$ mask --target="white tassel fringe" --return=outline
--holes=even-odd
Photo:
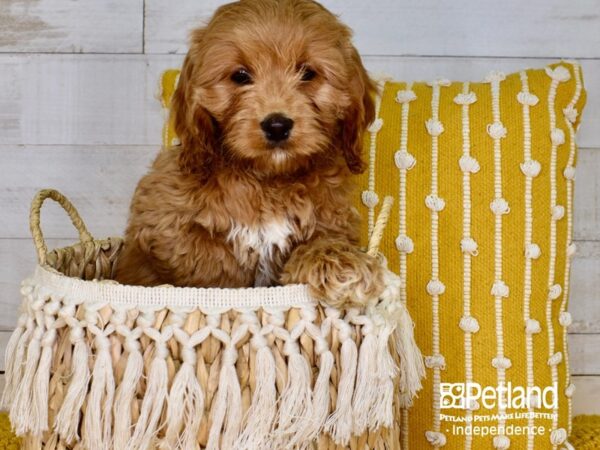
[[[134,450],[151,448],[155,437],[159,430],[159,423],[168,393],[168,370],[166,360],[168,353],[165,342],[169,337],[161,337],[159,332],[155,329],[145,330],[145,333],[155,340],[156,345],[154,357],[150,367],[147,381],[146,390],[140,410],[140,414],[136,424],[134,432],[126,448],[128,450]]]
[[[338,372],[339,376],[338,393],[335,412],[326,420],[325,429],[330,435],[336,444],[346,446],[351,438],[353,425],[352,397],[353,396],[357,362],[357,350],[356,343],[351,339],[349,330],[340,333],[340,340],[342,340],[341,353],[341,366]]]
[[[309,420],[308,430],[305,433],[307,440],[312,441],[316,439],[322,431],[329,413],[330,405],[330,379],[334,363],[334,357],[331,351],[327,350],[321,353],[319,374],[315,383],[313,394],[313,415]]]
[[[219,381],[219,385],[211,413],[213,423],[209,432],[209,437],[207,445],[207,450],[234,449],[233,445],[238,436],[241,427],[242,411],[241,393],[236,371],[235,367],[235,363],[237,359],[237,350],[235,347],[228,347],[224,350],[222,358],[222,366]]]
[[[299,445],[305,441],[306,426],[302,419],[313,417],[311,394],[311,372],[306,360],[299,351],[297,342],[287,342],[284,346],[284,353],[288,354],[287,382],[282,394],[281,392],[277,429],[275,438],[278,445],[286,443],[292,447]]]
[[[51,364],[53,356],[53,347],[57,333],[55,329],[49,329],[45,334],[41,342],[43,350],[40,359],[34,381],[33,392],[33,398],[31,424],[31,433],[36,436],[40,436],[49,429],[48,416],[49,383],[50,379]]]
[[[377,398],[373,394],[373,388],[378,385],[377,360],[378,353],[377,348],[377,339],[371,330],[367,330],[359,350],[356,384],[354,392],[352,408],[353,409],[354,431],[357,434],[361,434],[366,430],[369,425],[369,415],[373,402]],[[368,327],[373,328],[369,323]]]
[[[74,347],[72,358],[72,366],[69,385],[61,407],[55,419],[54,425],[54,429],[61,437],[65,441],[70,444],[79,439],[78,431],[80,420],[80,412],[87,393],[88,384],[90,380],[90,371],[88,363],[89,354],[87,345],[84,339],[85,334],[82,327],[78,326],[70,329],[70,339]]]
[[[19,318],[17,326],[10,338],[5,351],[5,387],[0,404],[0,408],[5,409],[11,408],[10,407],[21,379],[21,371],[27,342],[33,330],[33,320],[28,318],[27,314],[22,314]]]
[[[32,338],[27,348],[27,357],[22,377],[10,410],[10,419],[17,435],[22,435],[31,430],[31,424],[30,420],[33,414],[33,383],[41,352],[41,339],[44,333],[44,328],[39,326],[33,331]]]
[[[269,448],[268,442],[275,418],[277,410],[276,371],[275,361],[270,349],[264,341],[264,345],[257,350],[255,360],[256,386],[251,405],[246,414],[246,418],[244,430],[233,447],[240,450],[249,450],[265,448]]]
[[[417,393],[422,387],[421,381],[425,376],[425,368],[423,358],[414,338],[414,324],[406,308],[403,304],[398,303],[392,314],[396,319],[396,326],[391,343],[398,356],[399,362],[399,375],[400,407],[405,408],[410,407]]]
[[[125,342],[125,348],[128,353],[127,362],[123,377],[116,392],[113,413],[115,418],[114,423],[113,442],[115,450],[123,450],[131,438],[132,430],[132,406],[140,378],[142,377],[144,364],[139,342],[132,337],[128,337]]]
[[[83,424],[84,428],[84,446],[90,449],[107,450],[111,449],[112,435],[112,410],[115,388],[115,384],[113,372],[109,338],[107,337],[112,331],[110,325],[104,332],[93,325],[89,325],[90,330],[96,335],[95,344],[97,353],[92,374],[92,380]]]
[[[165,450],[185,450],[198,448],[197,437],[204,411],[204,393],[196,376],[195,368],[196,362],[196,351],[194,347],[194,342],[190,342],[185,332],[178,329],[174,332],[180,342],[184,342],[182,350],[182,358],[183,362],[172,384],[168,400],[167,415],[167,427],[165,437],[159,448]]]

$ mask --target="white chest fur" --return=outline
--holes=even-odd
[[[273,258],[276,250],[283,253],[289,250],[292,229],[288,220],[282,219],[278,220],[274,219],[254,226],[233,223],[227,238],[233,245],[239,255],[246,253],[250,251],[257,257],[257,269],[255,286],[260,286],[269,285],[273,283],[275,276],[273,272]]]

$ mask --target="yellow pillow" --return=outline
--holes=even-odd
[[[585,100],[579,65],[563,62],[541,70],[527,70],[507,76],[493,71],[483,83],[453,83],[442,79],[427,83],[381,82],[377,103],[377,117],[365,137],[365,155],[370,167],[358,180],[363,191],[355,203],[363,216],[363,238],[366,242],[382,198],[390,194],[399,200],[386,231],[382,247],[391,267],[406,281],[401,292],[415,321],[417,341],[426,357],[428,376],[423,389],[411,410],[403,414],[402,448],[421,450],[434,447],[453,449],[543,449],[570,448],[566,440],[571,430],[571,398],[573,390],[568,367],[566,329],[571,321],[567,308],[570,257],[576,248],[572,242],[573,190],[576,157],[575,132]],[[162,102],[167,108],[178,71],[167,71],[163,78]],[[166,147],[176,138],[169,123],[164,133]],[[510,393],[496,389],[504,383],[511,383]],[[478,386],[483,396],[476,397]]]

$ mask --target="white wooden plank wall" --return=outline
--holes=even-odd
[[[159,147],[163,114],[155,97],[161,71],[182,64],[188,30],[206,20],[222,0],[126,0],[0,0],[0,353],[16,320],[19,282],[31,270],[35,261],[27,223],[29,201],[37,189],[55,186],[72,199],[96,236],[120,235],[124,227],[129,199],[139,177],[144,173]],[[412,2],[393,0],[322,0],[325,4],[355,30],[355,41],[370,71],[390,73],[399,79],[415,80],[438,77],[479,80],[491,69],[508,71],[540,66],[560,58],[577,59],[582,63],[589,98],[579,138],[581,148],[577,183],[575,233],[580,251],[573,265],[571,307],[575,321],[571,331],[572,364],[580,389],[576,397],[575,412],[600,412],[600,288],[600,123],[600,6],[597,0],[528,0],[470,0]],[[43,225],[50,247],[67,244],[76,235],[57,207],[49,206],[43,211]]]

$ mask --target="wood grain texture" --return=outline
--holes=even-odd
[[[578,155],[577,168],[577,177],[575,183],[575,202],[574,206],[575,216],[575,238],[600,241],[600,159],[599,152],[582,150]],[[590,125],[593,126],[598,123],[599,116],[590,117]]]
[[[4,131],[2,143],[44,145],[159,145],[163,118],[161,109],[156,99],[160,74],[166,69],[180,66],[183,55],[0,55],[0,129]],[[386,72],[400,80],[414,80],[433,79],[440,76],[457,80],[482,80],[491,69],[510,72],[529,67],[541,67],[555,60],[477,58],[365,57],[365,65],[374,73]],[[600,60],[584,60],[582,64],[587,88],[590,94],[578,140],[582,147],[600,147],[600,127],[592,126],[594,117],[600,117],[600,77],[593,75],[600,73]]]
[[[129,203],[138,180],[146,173],[159,148],[142,146],[28,146],[22,147],[0,146],[3,162],[0,166],[0,202],[3,212],[0,216],[0,238],[29,238],[29,206],[34,194],[40,189],[49,187],[57,189],[67,196],[77,207],[93,235],[100,237],[122,234],[127,220]],[[52,201],[48,201],[42,212],[42,223],[44,234],[52,238],[71,238],[77,235],[64,213]]]
[[[0,372],[3,372],[5,369],[5,363],[4,356],[6,347],[10,338],[11,333],[6,331],[0,331]],[[2,392],[4,387],[3,383],[4,379],[3,375],[0,375],[0,392]]]
[[[162,118],[160,103],[156,99],[160,74],[165,68],[179,62],[167,57],[160,57],[151,63],[144,56],[96,55],[0,55],[0,90],[4,93],[0,98],[0,127],[3,131],[3,143],[46,145],[58,144],[79,145],[92,145],[96,144],[121,145],[159,144]]]
[[[600,376],[600,358],[598,358],[598,352],[600,348],[600,334],[571,334],[569,337],[569,345],[571,368],[573,374],[583,375]]]
[[[598,283],[600,279],[600,242],[596,241],[592,242],[578,243],[578,251],[573,263],[571,274],[571,285],[570,310],[573,316],[573,323],[570,328],[571,332],[582,333],[600,333],[600,291],[598,288]],[[600,345],[596,345],[593,350],[597,355],[600,350]],[[600,358],[596,355],[596,360],[600,362]]]
[[[500,3],[491,0],[443,2],[436,0],[425,0],[418,2],[399,2],[395,0],[380,0],[373,2],[338,0],[321,0],[322,4],[340,16],[342,20],[354,30],[356,45],[363,55],[450,55],[498,57],[514,56],[539,57],[585,57],[600,56],[600,34],[596,32],[600,25],[600,17],[597,13],[597,0],[579,0],[575,3],[561,0],[506,0]],[[164,0],[146,0],[146,53],[185,53],[187,32],[209,19],[216,7],[229,2],[225,0],[180,0],[170,8]]]
[[[1,0],[0,5],[0,52],[85,53],[141,53],[143,49],[143,0],[129,0],[125,1],[113,0],[104,1],[84,0],[75,1],[69,0]]]
[[[573,399],[573,415],[588,414],[600,414],[600,376],[578,376],[573,378],[573,381],[576,386],[576,390]]]
[[[573,317],[573,323],[569,329],[573,333],[600,333],[600,316],[599,297],[600,293],[597,286],[600,279],[600,242],[596,241],[579,241],[577,244],[578,250],[572,264],[571,273],[570,297],[569,309]],[[596,353],[600,350],[600,346],[597,346],[593,348]],[[600,362],[600,358],[595,358]]]

